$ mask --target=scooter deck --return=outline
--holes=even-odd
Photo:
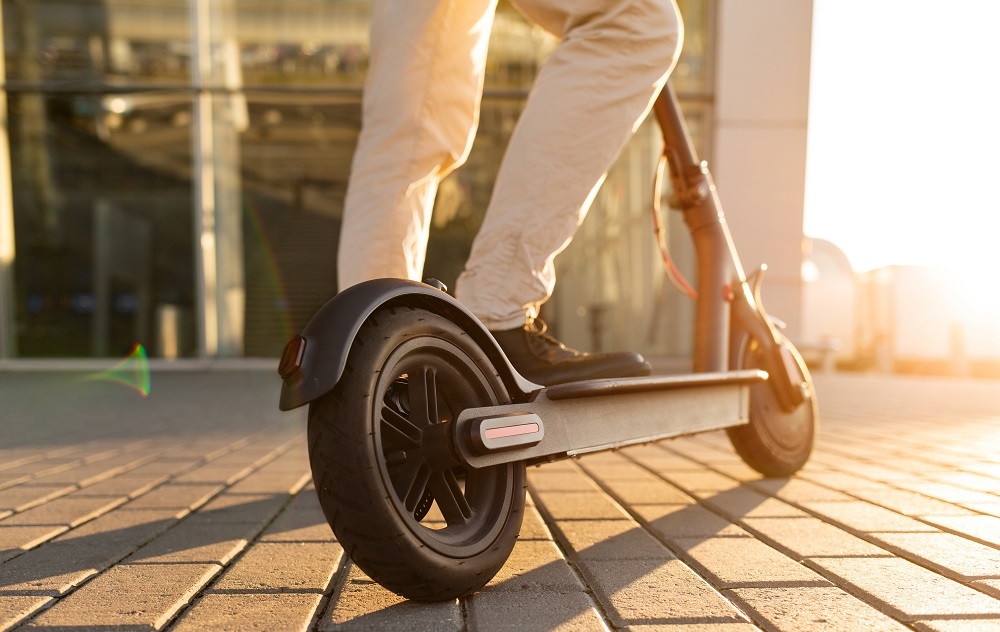
[[[750,387],[767,379],[767,374],[757,370],[739,371],[673,376],[593,380],[541,388],[530,402],[468,409],[462,412],[457,420],[454,437],[456,451],[467,465],[478,468],[516,461],[538,463],[672,437],[734,426],[747,423]]]

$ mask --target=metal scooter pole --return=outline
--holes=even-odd
[[[654,104],[654,113],[661,128],[676,201],[684,212],[684,219],[692,237],[697,257],[697,304],[693,366],[695,372],[723,371],[729,368],[730,303],[734,293],[733,287],[745,282],[746,278],[736,252],[707,163],[698,159],[680,111],[680,106],[672,85],[668,82]]]
[[[729,354],[734,330],[746,332],[763,347],[765,368],[771,376],[770,382],[785,410],[792,410],[805,400],[804,379],[759,300],[759,272],[753,288],[748,282],[723,213],[716,187],[706,162],[699,160],[681,114],[679,102],[672,85],[668,82],[654,103],[654,112],[661,129],[675,197],[675,203],[682,210],[695,247],[697,263],[697,297],[693,366],[695,372],[725,371],[730,368]]]

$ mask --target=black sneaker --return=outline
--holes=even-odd
[[[523,377],[537,384],[546,386],[591,379],[644,376],[651,374],[651,366],[640,354],[626,351],[614,352],[586,353],[569,348],[545,332],[546,328],[543,322],[535,320],[520,328],[491,332],[512,365]]]

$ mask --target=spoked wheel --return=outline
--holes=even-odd
[[[781,344],[786,346],[803,376],[808,389],[808,397],[793,410],[789,411],[784,410],[768,382],[756,384],[750,388],[749,423],[726,429],[733,447],[748,465],[766,476],[777,477],[788,476],[799,470],[806,462],[811,454],[818,417],[818,407],[813,384],[805,363],[790,341],[782,335]],[[756,341],[747,336],[742,339],[733,357],[734,368],[743,369],[763,368],[761,348]]]
[[[404,597],[421,600],[449,600],[478,590],[500,570],[514,546],[523,516],[526,468],[520,463],[466,471],[448,462],[446,438],[462,409],[509,402],[507,391],[484,353],[460,328],[437,314],[406,307],[380,309],[363,325],[350,351],[344,374],[336,388],[309,407],[310,461],[318,496],[328,522],[353,561],[374,580]]]

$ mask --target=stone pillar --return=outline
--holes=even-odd
[[[712,167],[730,228],[747,273],[766,263],[768,268],[764,286],[764,299],[767,310],[790,325],[787,334],[794,340],[800,334],[802,239],[812,20],[812,0],[719,0],[716,73],[716,119]]]

